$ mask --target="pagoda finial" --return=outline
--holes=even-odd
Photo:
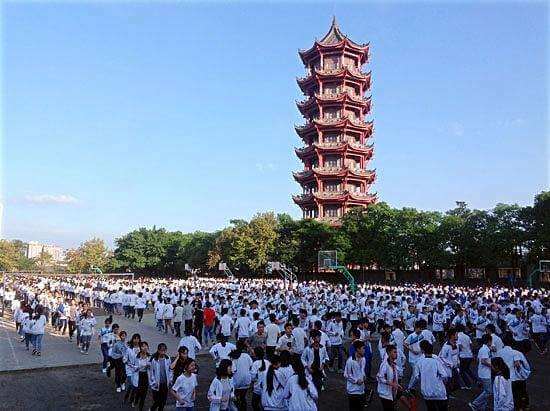
[[[331,26],[328,32],[320,41],[320,43],[331,44],[337,43],[341,41],[345,37],[341,32],[338,25],[335,14],[333,16]]]

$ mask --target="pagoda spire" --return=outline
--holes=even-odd
[[[320,41],[320,43],[327,44],[333,44],[338,43],[344,39],[345,35],[341,32],[337,22],[336,17],[337,16],[333,15],[331,26],[328,32]]]

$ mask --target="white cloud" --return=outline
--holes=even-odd
[[[272,163],[256,163],[256,168],[261,172],[271,171],[275,169],[275,165]]]
[[[460,123],[458,122],[454,122],[450,124],[449,129],[452,134],[457,137],[460,137],[464,135],[464,126]]]
[[[523,118],[519,117],[517,118],[513,118],[502,120],[497,124],[500,126],[506,128],[510,128],[522,126],[525,122]]]
[[[24,201],[31,204],[59,204],[63,205],[68,204],[74,204],[78,203],[78,199],[72,195],[66,194],[29,194],[24,196]]]

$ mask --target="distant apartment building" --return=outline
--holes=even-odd
[[[65,251],[62,247],[51,245],[42,244],[37,242],[29,242],[26,246],[26,258],[35,258],[39,257],[42,252],[49,253],[47,254],[51,255],[54,262],[59,262],[64,261],[65,257]]]

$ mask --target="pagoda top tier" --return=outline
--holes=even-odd
[[[333,17],[332,23],[330,28],[326,35],[320,40],[316,40],[312,47],[306,50],[299,50],[299,54],[304,64],[307,65],[309,61],[320,53],[326,51],[344,50],[354,54],[359,54],[361,57],[361,63],[365,63],[368,59],[369,47],[369,43],[363,44],[359,44],[354,42],[341,32],[335,17]]]

